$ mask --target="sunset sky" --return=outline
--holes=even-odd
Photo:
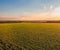
[[[0,0],[0,20],[60,20],[60,0]]]

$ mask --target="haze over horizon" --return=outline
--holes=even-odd
[[[0,0],[0,20],[60,20],[60,0]]]

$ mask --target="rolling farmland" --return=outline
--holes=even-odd
[[[7,43],[11,44],[10,43],[14,45],[15,46],[16,45],[20,47],[20,49],[15,49],[16,50],[60,50],[60,23],[1,23],[0,26],[0,39],[7,44]],[[11,48],[13,46],[9,47]],[[4,50],[2,49],[0,49],[0,50]],[[9,50],[9,49],[7,49],[5,50]],[[12,49],[10,49],[11,50],[14,50]],[[1,46],[1,43],[0,45]],[[8,48],[8,45],[7,46]],[[0,48],[1,48],[2,47],[0,47]]]

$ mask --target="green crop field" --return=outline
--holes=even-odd
[[[7,44],[7,43],[10,43],[14,45],[16,45],[22,48],[22,49],[16,49],[16,50],[60,50],[60,23],[4,23],[4,24],[0,24],[0,40],[2,40],[3,41],[3,44],[5,42]],[[0,47],[1,49],[0,50],[4,50],[3,47],[1,48],[2,45],[0,44]],[[6,49],[6,50],[9,50],[9,49]],[[10,50],[13,50],[13,49],[10,49]],[[0,42],[1,43],[1,42]],[[5,46],[6,47],[6,46]],[[7,47],[8,47],[8,46]]]

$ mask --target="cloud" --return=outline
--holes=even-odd
[[[60,7],[57,7],[53,9],[52,14],[52,15],[57,16],[59,17],[60,15]]]

